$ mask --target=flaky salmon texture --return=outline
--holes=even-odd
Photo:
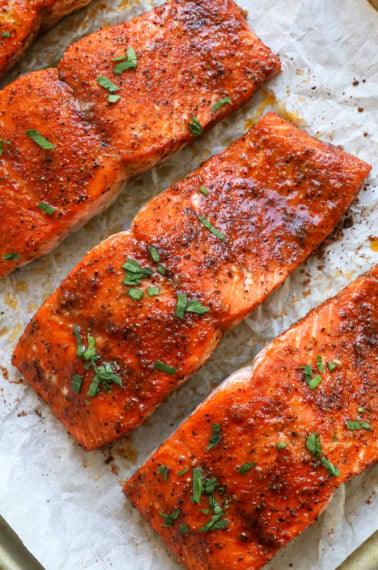
[[[125,494],[189,570],[257,570],[272,558],[278,550],[314,522],[330,500],[336,487],[378,461],[378,265],[272,342],[258,355],[253,364],[235,373],[220,386],[142,466],[124,488]]]
[[[279,60],[250,30],[242,12],[232,0],[173,0],[133,20],[100,31],[83,39],[68,49],[57,69],[43,70],[23,76],[0,93],[0,277],[49,252],[69,234],[112,203],[129,177],[145,170],[165,159],[250,98],[260,85],[278,73],[280,66]]]
[[[61,19],[65,16],[88,4],[90,0],[0,0],[0,78],[16,63],[38,35],[45,32],[53,26]]]
[[[198,170],[151,201],[136,217],[130,231],[114,235],[94,249],[81,261],[40,309],[25,330],[14,352],[13,361],[25,378],[48,403],[76,440],[87,450],[102,446],[135,429],[173,391],[207,360],[221,339],[222,333],[238,324],[289,275],[333,229],[369,173],[370,167],[358,159],[311,137],[274,113],[268,113],[256,126],[224,152],[213,157]]]

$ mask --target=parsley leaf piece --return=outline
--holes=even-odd
[[[215,477],[212,478],[204,482],[203,487],[203,492],[208,495],[211,495],[215,490],[218,485],[218,483]]]
[[[206,228],[214,235],[221,240],[223,240],[225,239],[225,235],[223,234],[212,225],[207,219],[202,216],[198,215],[197,217]]]
[[[159,263],[160,261],[160,255],[156,248],[152,246],[148,246],[148,249],[152,258],[155,263]]]
[[[189,467],[185,467],[185,468],[178,472],[177,474],[178,476],[182,476],[183,475],[189,471]]]
[[[310,390],[314,390],[322,381],[322,379],[320,375],[317,375],[310,379],[306,377],[306,381],[310,389]]]
[[[0,140],[0,156],[2,155],[4,148],[4,144],[6,144],[11,145],[10,141],[5,140],[1,139]]]
[[[87,394],[88,397],[94,397],[98,394],[99,390],[100,380],[99,376],[96,374],[92,380],[92,381],[88,389]]]
[[[46,150],[54,149],[56,148],[54,144],[53,144],[40,134],[37,130],[33,129],[27,129],[26,131],[26,135],[32,140],[36,143],[42,148]]]
[[[140,300],[143,298],[144,294],[144,293],[142,290],[134,288],[130,288],[126,293],[126,295],[136,300]]]
[[[337,364],[336,364],[332,362],[328,362],[327,364],[330,371],[333,371],[336,367],[337,369]]]
[[[41,202],[41,203],[37,205],[38,208],[48,215],[52,215],[56,210],[56,208],[50,205],[45,202]]]
[[[154,368],[171,375],[175,375],[176,373],[176,368],[174,367],[172,367],[164,363],[159,360],[158,359],[155,363]]]
[[[160,291],[160,288],[158,287],[150,287],[146,289],[148,296],[155,296],[159,295]]]
[[[209,509],[200,509],[200,512],[206,515],[208,515],[210,511]]]
[[[288,444],[285,442],[282,441],[278,442],[277,446],[276,446],[278,450],[284,449]]]
[[[18,260],[21,256],[19,253],[11,252],[10,253],[4,254],[3,259],[5,261],[13,261]]]
[[[180,319],[184,319],[184,316],[188,301],[187,296],[186,294],[177,293],[177,303],[175,311],[175,315]]]
[[[3,32],[2,33],[2,37],[9,38],[10,38],[10,33],[9,31],[5,31]]]
[[[309,450],[311,454],[317,457],[320,457],[322,450],[321,441],[320,443],[319,435],[314,432],[312,432],[308,437],[306,441],[306,446],[308,450]]]
[[[122,97],[119,95],[113,94],[109,94],[108,99],[110,104],[111,103],[115,103]]]
[[[79,394],[80,392],[83,380],[83,376],[79,376],[81,375],[74,374],[72,378],[71,385],[72,390],[76,393]]]
[[[175,511],[170,515],[166,515],[159,511],[159,513],[162,517],[163,518],[165,523],[163,526],[168,527],[172,527],[174,522],[175,521],[179,518],[181,511],[182,510],[178,509]]]
[[[202,314],[207,313],[210,309],[201,304],[199,301],[195,300],[191,300],[187,305],[186,310],[186,312],[190,312],[198,314]]]
[[[87,334],[88,346],[88,347],[82,354],[82,358],[87,361],[92,360],[94,359],[96,355],[95,344],[95,338],[89,334],[91,333],[89,331]]]
[[[192,136],[197,136],[202,134],[203,130],[203,128],[200,122],[194,117],[192,117],[188,125],[190,131]]]
[[[337,435],[334,435],[332,439],[332,441],[338,441],[338,439]]]
[[[199,532],[207,532],[220,529],[226,528],[230,521],[226,519],[223,519],[225,512],[219,504],[215,499],[212,494],[209,498],[209,504],[212,510],[213,514],[210,520],[204,525],[199,529]],[[227,502],[226,500],[224,508],[227,508]]]
[[[166,270],[160,263],[157,268],[157,270],[161,275],[165,276],[166,274]]]
[[[164,466],[165,465],[160,465],[157,470],[162,476],[165,482],[167,483],[168,473],[168,467]]]
[[[209,191],[203,186],[200,187],[200,191],[203,195],[207,196],[209,195]]]
[[[316,365],[319,373],[323,373],[325,369],[324,370],[324,365],[321,356],[317,356],[316,359]]]
[[[119,62],[115,67],[113,71],[115,75],[120,75],[124,70],[130,69],[137,70],[137,57],[134,48],[130,47],[127,51],[127,56],[120,57],[111,59],[112,61]],[[126,59],[127,57],[127,61],[125,61]]]
[[[81,340],[80,331],[78,326],[75,322],[73,333],[75,335],[77,344],[77,356],[81,358],[83,355],[85,351],[85,348]]]
[[[123,388],[122,380],[119,374],[116,373],[115,370],[116,363],[114,363],[114,367],[110,362],[104,362],[102,366],[98,367],[95,366],[96,375],[100,380],[102,382],[104,391],[107,392],[110,388],[112,383],[116,384]]]
[[[364,408],[360,407],[358,408],[358,412],[362,414],[366,413],[366,410]]]
[[[189,533],[190,531],[189,526],[186,524],[182,524],[180,527],[180,533],[185,534]]]
[[[192,472],[193,476],[193,494],[191,498],[191,502],[195,504],[200,504],[203,487],[203,483],[202,470],[201,468],[193,468]]]
[[[332,476],[338,476],[341,474],[340,473],[339,469],[326,459],[326,457],[322,457],[321,460],[322,465],[327,469],[328,473]]]
[[[365,429],[370,430],[371,428],[370,424],[366,422],[351,421],[347,421],[347,429],[350,430],[358,430]]]
[[[102,75],[101,75],[96,78],[96,82],[102,87],[109,91],[110,93],[114,93],[120,90],[120,88],[114,84],[111,80]]]
[[[130,258],[127,258],[125,263],[122,267],[125,271],[137,274],[142,272],[142,268],[140,264],[134,260]]]
[[[244,464],[238,469],[238,470],[241,475],[244,475],[248,473],[256,464],[257,463],[252,462],[248,462]]]
[[[220,100],[215,104],[211,107],[212,112],[215,112],[226,103],[232,104],[232,102],[229,96],[226,96]]]
[[[307,376],[312,377],[313,373],[313,371],[311,365],[307,365],[303,366],[304,375]]]
[[[213,432],[209,440],[209,444],[206,448],[206,452],[207,451],[211,449],[221,442],[222,438],[222,436],[220,432],[220,428],[219,424],[213,423],[211,426]]]

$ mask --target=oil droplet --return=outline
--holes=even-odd
[[[27,309],[28,312],[30,313],[34,313],[38,308],[38,304],[34,303],[29,303]]]
[[[296,75],[301,76],[305,75],[304,74],[304,71],[301,69],[297,69],[296,71]]]
[[[28,283],[24,281],[19,281],[18,283],[17,281],[15,287],[18,292],[22,292],[27,290],[28,288]]]
[[[9,342],[12,343],[16,341],[22,331],[22,325],[19,323],[17,323],[14,327],[9,337]]]
[[[378,238],[370,238],[370,247],[373,252],[378,252]]]
[[[7,335],[9,333],[9,329],[6,327],[2,327],[4,328],[0,329],[0,337]]]
[[[16,310],[18,305],[18,298],[13,296],[11,293],[7,292],[5,296],[5,302],[11,309]]]

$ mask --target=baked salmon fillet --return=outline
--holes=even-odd
[[[378,265],[358,279],[338,295],[310,313],[301,321],[268,345],[251,364],[230,376],[141,467],[125,486],[124,493],[186,567],[191,570],[257,570],[270,560],[280,549],[315,521],[331,499],[335,488],[376,462],[378,456]]]
[[[0,78],[20,59],[23,54],[38,35],[45,32],[52,27],[65,16],[83,7],[88,4],[90,0],[0,0]]]
[[[57,69],[43,70],[23,76],[0,93],[0,277],[50,251],[70,233],[110,205],[117,197],[125,181],[131,176],[150,168],[193,140],[207,128],[237,108],[250,97],[260,85],[278,73],[280,66],[279,60],[250,30],[241,11],[232,0],[173,0],[131,21],[101,30],[83,39],[69,48]]]
[[[114,235],[92,250],[73,270],[37,313],[22,335],[13,355],[13,362],[25,378],[48,403],[72,435],[85,449],[90,450],[111,442],[134,429],[175,389],[181,384],[211,355],[225,330],[232,328],[281,284],[284,280],[332,230],[363,183],[371,168],[356,158],[311,137],[271,112],[230,148],[211,159],[191,175],[154,199],[137,214],[130,231]]]

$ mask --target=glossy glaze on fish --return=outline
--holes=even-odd
[[[16,63],[38,35],[45,32],[52,27],[65,16],[83,7],[88,4],[90,0],[0,0],[0,78]]]
[[[68,49],[57,69],[43,70],[23,76],[0,93],[0,277],[50,251],[70,233],[107,207],[116,199],[125,180],[163,160],[201,134],[203,130],[230,113],[251,97],[260,85],[278,73],[280,62],[249,28],[241,11],[232,0],[184,1],[173,0],[131,21],[104,29],[81,40]],[[28,135],[35,130],[45,141],[37,142]]]
[[[378,265],[370,271],[358,279],[338,295],[310,313],[301,321],[268,345],[257,357],[252,365],[235,373],[218,388],[142,466],[124,488],[124,493],[189,570],[257,570],[272,558],[277,551],[315,521],[332,497],[334,489],[378,461]]]
[[[100,447],[135,429],[169,394],[189,377],[212,353],[224,330],[232,328],[269,295],[313,250],[332,230],[363,183],[371,167],[356,158],[311,137],[271,112],[226,151],[212,158],[194,173],[154,199],[137,215],[130,231],[113,236],[91,251],[74,269],[36,314],[19,341],[12,360],[25,378],[47,402],[77,441],[86,449]],[[114,381],[110,386],[104,381],[93,394],[97,368],[106,366]],[[89,348],[90,341],[96,345],[84,356],[80,345]]]

